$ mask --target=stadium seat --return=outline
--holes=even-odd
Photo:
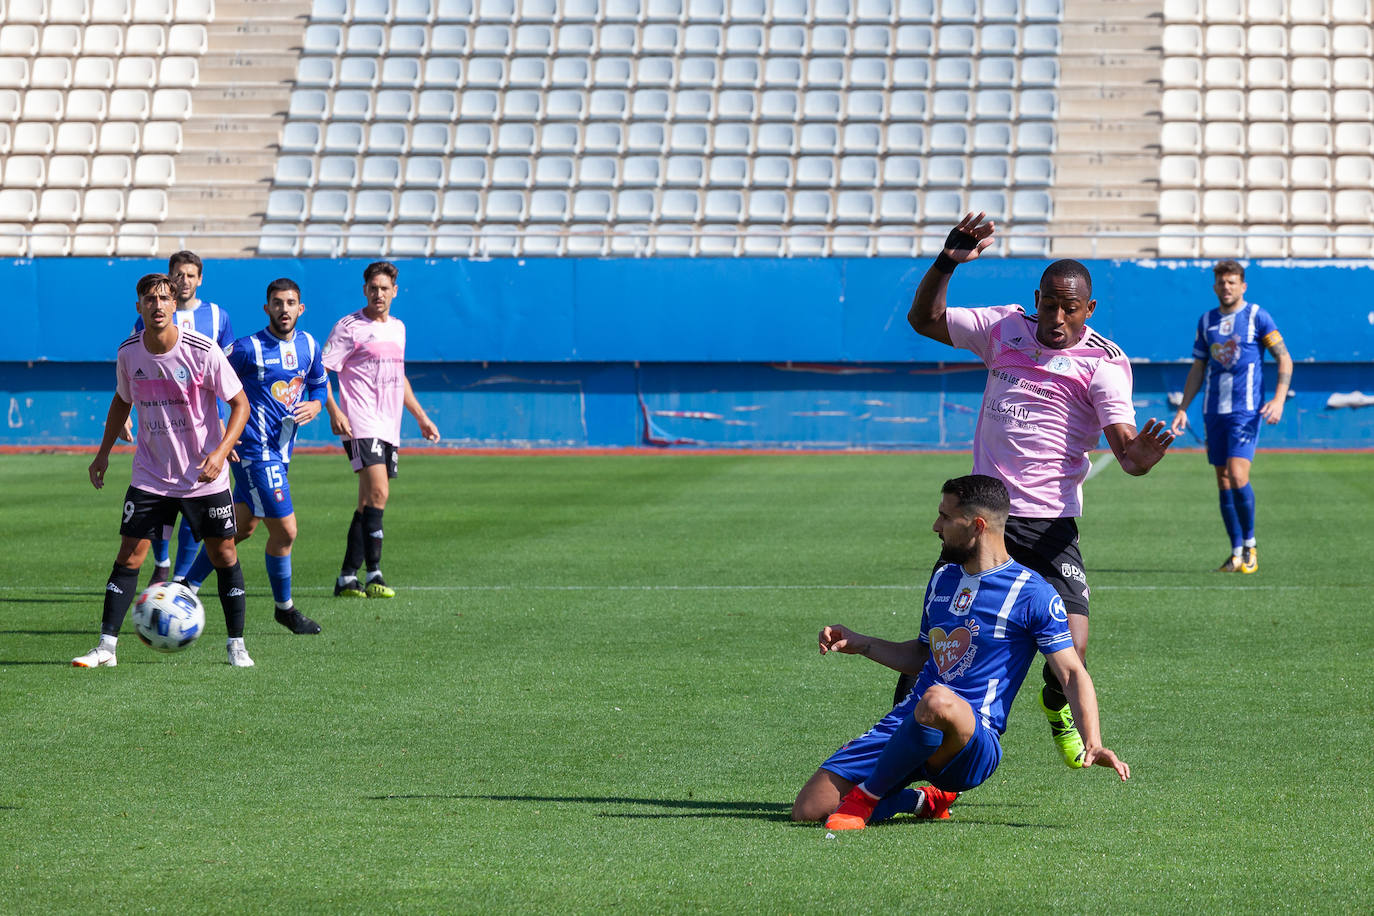
[[[1292,187],[1316,188],[1329,188],[1331,183],[1331,162],[1327,156],[1298,155],[1291,158],[1289,179]]]
[[[55,134],[54,125],[40,122],[20,122],[14,126],[11,142],[11,151],[20,154],[48,155],[53,151],[55,143]]]
[[[1242,56],[1246,53],[1246,31],[1244,27],[1237,25],[1210,25],[1205,29],[1204,50],[1209,57]]]
[[[948,25],[942,24],[936,32],[937,52],[946,55],[971,55],[976,52],[977,40],[977,30],[970,26],[964,25]]]
[[[1010,58],[990,57],[981,57],[977,63],[976,83],[982,88],[1005,87],[1009,88],[1015,86],[1017,81],[1016,61]],[[1167,72],[1169,60],[1165,60],[1165,68]]]
[[[84,220],[73,231],[71,255],[75,257],[109,257],[115,252],[115,227],[107,223],[99,224]]]
[[[669,148],[676,153],[686,153],[700,156],[705,154],[709,151],[708,128],[707,124],[687,123],[673,124],[669,137]]]
[[[1197,187],[1200,182],[1200,160],[1194,156],[1165,155],[1160,158],[1160,185],[1165,188],[1174,187]]]
[[[1277,123],[1262,123],[1250,124],[1246,130],[1245,148],[1252,153],[1263,153],[1286,154],[1289,149],[1289,135],[1286,125]]]
[[[295,190],[276,189],[269,192],[265,215],[268,220],[286,221],[294,223],[303,221],[306,217],[306,197],[303,191]]]
[[[878,184],[879,178],[878,159],[873,156],[845,156],[840,159],[839,180],[840,185],[850,187],[873,187]]]
[[[379,76],[379,69],[377,60],[369,57],[344,57],[339,64],[336,84],[343,87],[356,88],[373,88],[378,84]]]
[[[1210,57],[1205,60],[1203,81],[1208,89],[1238,89],[1246,87],[1245,61],[1239,57]],[[1195,59],[1187,58],[1170,58],[1165,61],[1166,71],[1169,64],[1191,64],[1195,66],[1200,62]]]
[[[574,193],[572,204],[572,219],[595,222],[604,222],[609,221],[611,214],[612,197],[610,192],[603,190],[580,189]]]
[[[1288,30],[1281,26],[1274,26],[1263,25],[1251,26],[1247,31],[1247,50],[1250,55],[1258,57],[1282,57],[1288,54]]]
[[[1200,196],[1195,190],[1166,189],[1159,193],[1159,217],[1162,222],[1196,223],[1200,216]]]
[[[1162,115],[1165,121],[1201,120],[1202,115],[1202,94],[1196,90],[1186,89],[1165,89],[1161,94],[1161,105]]]
[[[799,187],[832,187],[836,180],[835,162],[833,158],[828,156],[802,156],[795,161],[795,169],[794,184]]]
[[[1308,153],[1320,155],[1329,155],[1332,151],[1332,132],[1330,123],[1320,122],[1308,122],[1306,123],[1294,123],[1291,128],[1290,145],[1293,152],[1298,153]]]
[[[8,157],[4,164],[4,182],[7,187],[42,189],[46,183],[46,161],[43,156],[33,155],[18,155]]]
[[[343,226],[315,222],[311,222],[306,225],[300,248],[300,255],[308,257],[337,257],[343,250]]]
[[[665,185],[683,187],[700,187],[704,182],[706,175],[706,164],[704,159],[694,156],[670,156],[667,160],[664,176]]]
[[[1315,222],[1325,223],[1330,221],[1332,216],[1332,208],[1331,196],[1327,191],[1311,190],[1297,190],[1292,192],[1290,200],[1291,213],[1292,219],[1296,222]]]
[[[1197,25],[1165,25],[1162,32],[1162,40],[1163,52],[1166,57],[1203,57],[1203,32]]]
[[[368,132],[367,148],[373,152],[397,155],[405,153],[408,148],[408,139],[406,125],[397,123],[373,123]]]
[[[1338,58],[1333,62],[1332,73],[1332,84],[1338,88],[1360,88],[1367,89],[1374,88],[1374,61],[1362,58]]]
[[[175,161],[172,156],[164,155],[141,155],[135,159],[134,167],[133,184],[139,187],[169,187],[175,183]]]
[[[134,169],[132,159],[124,155],[101,154],[92,159],[89,185],[93,187],[128,187],[133,181]]]
[[[1246,162],[1246,184],[1253,188],[1285,188],[1288,184],[1288,158],[1281,156],[1250,156]]]
[[[311,24],[306,27],[303,40],[302,49],[307,54],[330,55],[337,55],[342,52],[344,41],[343,31],[338,25],[320,24]]]
[[[414,188],[440,188],[444,183],[446,168],[444,158],[436,156],[412,156],[405,158],[404,168],[403,187]]]
[[[89,180],[89,162],[85,156],[67,155],[56,155],[48,160],[45,186],[49,188],[84,188]]]
[[[1330,62],[1327,58],[1306,57],[1294,58],[1291,63],[1289,85],[1294,88],[1307,88],[1328,89],[1331,85],[1331,69]]]
[[[759,156],[754,159],[753,182],[754,187],[789,187],[792,183],[793,163],[791,157],[777,156]]]
[[[358,168],[356,160],[352,157],[344,156],[324,156],[319,163],[319,171],[315,183],[322,187],[352,187],[356,185],[358,180]]]
[[[658,185],[662,178],[663,164],[661,159],[656,155],[630,155],[624,160],[621,175],[621,182],[627,186],[645,186],[654,187]]]
[[[184,89],[194,88],[199,83],[199,64],[195,58],[187,57],[166,57],[159,63],[157,82],[161,87]]]
[[[748,197],[747,214],[749,221],[753,224],[784,224],[790,217],[791,201],[787,194],[781,191],[757,190],[751,192]]]
[[[39,197],[37,219],[46,222],[75,223],[80,217],[82,196],[80,191],[67,188],[50,188],[42,191]]]
[[[1260,23],[1285,23],[1287,19],[1287,12],[1288,4],[1287,0],[1248,0],[1246,14],[1247,21],[1253,24]]]
[[[1366,223],[1361,225],[1347,226],[1338,226],[1333,241],[1335,257],[1367,259],[1374,255],[1374,235],[1371,231],[1369,225]]]
[[[390,191],[376,190],[362,190],[357,192],[354,202],[353,219],[358,221],[379,222],[389,222],[394,218],[395,202],[395,196]]]
[[[1203,185],[1209,188],[1239,188],[1245,184],[1245,169],[1244,158],[1237,156],[1207,156],[1203,164]]]
[[[385,253],[387,232],[383,225],[354,223],[348,227],[344,248],[345,255],[352,257],[380,257]]]
[[[457,190],[445,191],[442,200],[440,219],[445,223],[468,224],[477,222],[481,216],[482,211],[481,202],[481,195],[477,191]]]
[[[357,155],[363,151],[365,143],[364,127],[361,123],[345,122],[336,122],[328,124],[325,131],[323,147],[324,152],[334,154]]]
[[[166,190],[147,188],[136,188],[129,191],[126,200],[126,220],[156,223],[166,220],[168,203]]]
[[[728,156],[716,156],[710,160],[708,175],[708,187],[738,188],[747,186],[749,175],[749,161],[746,157]]]
[[[34,60],[29,69],[28,85],[35,88],[67,89],[72,84],[72,61],[66,58],[52,57],[41,57]]]
[[[1295,224],[1290,231],[1290,255],[1295,258],[1307,258],[1320,259],[1330,257],[1332,244],[1331,230],[1328,226],[1321,224]]]
[[[1244,197],[1241,192],[1234,190],[1213,189],[1204,191],[1201,204],[1201,217],[1203,221],[1214,223],[1238,223],[1244,221]]]
[[[1367,156],[1353,155],[1337,156],[1335,161],[1334,176],[1334,182],[1337,187],[1342,188],[1369,189],[1374,187],[1374,160]]]
[[[1368,227],[1374,224],[1374,192],[1367,190],[1341,190],[1334,194],[1334,217],[1338,223],[1357,223]]]
[[[164,121],[183,121],[190,117],[192,112],[191,92],[184,89],[157,89],[152,94],[150,116],[153,120]]]
[[[72,153],[90,155],[94,153],[97,147],[97,126],[89,123],[69,122],[57,125],[55,137],[54,151],[60,153]],[[0,154],[8,152],[4,143],[0,141]]]
[[[574,160],[578,167],[578,182],[580,186],[613,187],[617,184],[619,173],[619,162],[615,157],[599,156],[581,156]]]

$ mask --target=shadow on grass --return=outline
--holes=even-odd
[[[89,636],[92,632],[90,628],[78,630],[50,630],[26,629],[0,630],[0,635],[45,636],[55,635],[70,636]]]
[[[784,822],[790,822],[791,803],[737,801],[711,801],[690,799],[640,798],[608,796],[541,796],[438,794],[423,794],[405,795],[367,796],[374,801],[396,801],[426,799],[439,799],[545,803],[577,803],[597,805],[619,804],[651,806],[668,809],[686,809],[660,812],[632,813],[601,812],[596,816],[616,818],[673,818],[696,817],[747,818]]]
[[[6,597],[0,600],[0,604],[79,604],[102,599],[101,593],[93,591],[89,594],[71,593],[55,595],[24,596],[18,597]]]
[[[574,803],[599,805],[618,804],[650,806],[670,810],[654,812],[597,812],[597,817],[626,819],[712,818],[753,819],[791,824],[791,803],[740,801],[712,801],[692,799],[639,798],[608,796],[540,796],[445,794],[393,794],[365,797],[375,801],[395,801],[435,799],[544,803]],[[1001,809],[1039,807],[1027,803],[997,804],[959,803],[958,809],[975,815],[968,818],[958,818],[958,823],[965,825],[1006,827],[1016,829],[1062,830],[1064,825],[1026,822],[978,816],[973,809],[987,809],[988,814]],[[910,817],[901,817],[878,826],[883,827],[914,823],[931,823]],[[797,828],[822,829],[819,822],[796,823]]]

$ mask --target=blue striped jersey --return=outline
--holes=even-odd
[[[1271,316],[1257,305],[1245,303],[1236,311],[1224,316],[1219,308],[1206,312],[1199,321],[1193,349],[1193,359],[1206,360],[1203,408],[1204,416],[1257,412],[1263,404],[1262,362],[1264,350],[1283,340]]]
[[[218,343],[222,350],[227,354],[234,340],[230,319],[227,312],[215,303],[202,300],[195,309],[177,309],[174,313],[174,318],[178,328],[194,330]],[[143,317],[139,315],[134,324],[134,332],[142,331],[144,327]]]
[[[326,374],[321,361],[321,347],[308,332],[296,330],[290,340],[280,340],[266,328],[254,334],[234,341],[228,360],[241,380],[250,406],[249,417],[236,449],[241,461],[248,464],[264,461],[289,462],[297,430],[292,408],[307,400],[325,401],[327,389]]]
[[[919,639],[930,647],[931,656],[919,675],[915,688],[919,694],[938,682],[948,687],[968,702],[985,726],[1000,734],[1004,732],[1009,709],[1037,651],[1049,654],[1073,646],[1063,602],[1052,586],[1037,574],[1012,560],[975,576],[966,573],[960,565],[949,563],[936,570],[926,590]]]

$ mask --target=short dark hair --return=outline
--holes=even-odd
[[[398,269],[393,263],[386,261],[380,261],[369,264],[364,271],[364,280],[365,284],[371,281],[374,276],[378,274],[383,274],[390,278],[395,284],[398,274]]]
[[[1214,277],[1218,279],[1224,276],[1235,274],[1239,276],[1243,283],[1245,275],[1244,267],[1237,261],[1233,259],[1225,259],[1216,263],[1213,268]]]
[[[292,279],[282,277],[274,280],[267,286],[266,293],[266,302],[270,303],[274,293],[282,291],[295,291],[299,300],[300,294],[300,288]]]
[[[1088,269],[1079,261],[1071,259],[1061,259],[1050,264],[1043,273],[1040,282],[1040,288],[1043,290],[1047,281],[1062,278],[1075,278],[1081,280],[1085,287],[1085,293],[1089,299],[1092,294],[1092,281]]]
[[[958,507],[965,510],[974,509],[984,509],[996,522],[1003,523],[1009,513],[1010,503],[1008,491],[1002,481],[987,475],[974,474],[947,480],[942,487],[942,494],[952,495],[956,498]]]
[[[171,255],[168,262],[168,268],[167,272],[169,275],[179,266],[183,264],[192,264],[197,268],[198,272],[203,273],[203,264],[201,258],[193,252],[186,250],[182,250]]]
[[[169,276],[161,273],[154,273],[143,276],[138,282],[136,288],[137,298],[141,301],[143,297],[160,286],[165,286],[171,293],[172,285]]]

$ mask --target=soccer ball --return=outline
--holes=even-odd
[[[148,587],[138,596],[133,615],[134,628],[139,639],[145,644],[161,652],[178,652],[190,646],[203,632],[205,624],[204,608],[197,595],[183,584],[165,582]]]

